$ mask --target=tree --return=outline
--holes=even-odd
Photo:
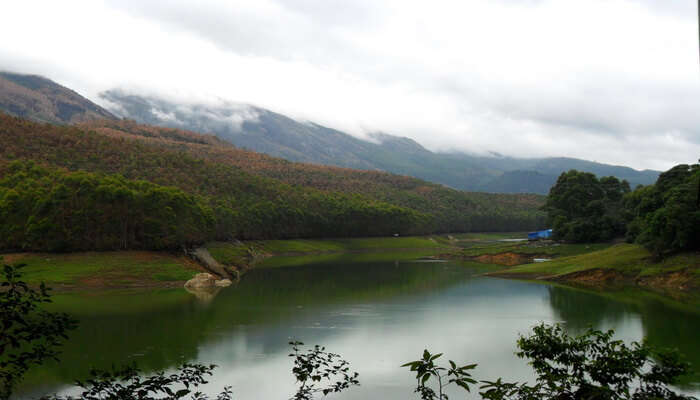
[[[315,393],[321,393],[325,396],[331,393],[338,393],[352,386],[359,385],[358,373],[350,371],[348,362],[337,354],[326,352],[325,348],[317,345],[305,352],[301,351],[302,342],[293,341],[288,343],[292,346],[293,352],[290,356],[294,358],[294,365],[292,372],[295,377],[299,387],[296,393],[290,400],[312,400]],[[323,380],[327,381],[326,387],[322,385]],[[340,378],[333,382],[336,377]]]
[[[605,332],[591,329],[576,337],[569,336],[560,325],[548,325],[544,323],[534,327],[532,335],[518,339],[518,357],[529,359],[537,377],[536,384],[504,382],[502,377],[494,381],[481,381],[480,392],[482,399],[497,400],[580,400],[657,399],[680,400],[693,398],[677,394],[667,387],[688,371],[688,365],[679,361],[677,353],[656,351],[647,344],[634,342],[629,346],[619,340],[613,340],[613,330]],[[449,371],[453,381],[469,391],[469,384],[477,383],[468,375],[459,375],[464,369],[473,369],[475,364],[457,368],[454,362],[450,361],[451,369],[436,367],[432,362],[441,355],[431,355],[426,349],[423,359],[406,364],[418,372],[419,385],[416,391],[420,393],[422,399],[448,399],[441,391],[445,385],[438,379],[439,395],[425,385],[431,376],[440,377],[440,371]]]
[[[644,246],[658,258],[679,251],[700,249],[700,164],[688,165],[683,164],[674,167],[660,175],[655,185],[639,188],[625,196],[626,217],[628,221],[627,240],[631,242],[636,242]]]
[[[551,189],[543,209],[547,212],[549,225],[553,228],[555,238],[573,242],[589,242],[609,240],[616,236],[624,234],[625,230],[622,202],[623,196],[630,191],[628,183],[611,176],[598,179],[594,174],[571,170],[561,174],[555,184]]]
[[[43,311],[39,308],[40,304],[50,302],[49,289],[42,283],[38,290],[32,289],[24,282],[20,280],[20,272],[23,265],[14,266],[4,265],[3,270],[4,279],[0,285],[0,399],[7,399],[28,369],[34,365],[39,365],[49,359],[57,360],[60,353],[57,348],[67,338],[66,333],[77,326],[75,321],[64,313],[55,313]]]
[[[75,384],[83,390],[78,397],[67,396],[69,397],[47,396],[41,400],[134,400],[160,400],[165,399],[172,400],[183,399],[189,397],[193,400],[206,400],[210,398],[197,390],[200,385],[208,383],[204,377],[211,375],[215,365],[192,364],[186,363],[178,368],[176,373],[166,375],[162,370],[150,376],[144,376],[136,365],[122,368],[116,368],[111,371],[90,370],[91,378],[84,381],[79,381]],[[216,396],[215,400],[232,400],[232,392],[230,387],[225,387],[223,391]]]
[[[470,391],[469,384],[474,384],[478,382],[471,378],[471,374],[467,371],[474,369],[477,364],[466,365],[458,367],[454,361],[449,360],[450,368],[438,366],[434,361],[441,357],[442,353],[432,355],[426,348],[421,359],[403,364],[402,367],[409,367],[411,371],[416,372],[416,379],[418,383],[414,391],[419,394],[422,400],[448,400],[448,395],[444,392],[444,388],[454,383],[465,390]],[[437,382],[435,390],[427,384],[431,377]]]

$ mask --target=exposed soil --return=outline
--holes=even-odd
[[[700,289],[697,284],[691,272],[683,270],[655,276],[638,278],[636,281],[636,285],[666,290],[677,290],[688,291]]]
[[[628,284],[633,283],[633,280],[618,271],[607,269],[591,269],[593,270],[580,271],[564,275],[544,277],[540,277],[539,279],[573,283],[575,284],[587,286],[617,286],[623,284]]]
[[[584,286],[607,287],[629,285],[634,285],[657,291],[668,292],[686,292],[700,289],[692,272],[686,270],[676,271],[664,274],[646,277],[641,277],[626,275],[618,271],[609,269],[591,269],[562,275],[538,275],[517,273],[508,273],[508,271],[500,271],[490,274],[496,276],[507,278],[545,280]]]
[[[153,289],[172,288],[182,288],[186,281],[157,281],[145,279],[121,279],[118,283],[97,277],[92,277],[79,280],[77,284],[68,284],[54,283],[50,285],[53,292],[63,292],[81,290],[89,290],[126,289],[153,288]]]
[[[19,260],[32,253],[12,253],[10,254],[1,254],[2,260],[5,264],[14,264],[18,262],[18,260]]]
[[[495,264],[507,266],[513,266],[532,262],[532,259],[537,257],[530,254],[529,255],[510,252],[504,252],[506,253],[490,254],[485,254],[470,258],[473,259],[472,260],[488,264]]]

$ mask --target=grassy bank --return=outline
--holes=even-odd
[[[61,254],[47,253],[19,253],[1,255],[4,264],[27,264],[23,271],[23,280],[32,285],[37,285],[42,282],[55,289],[68,289],[91,288],[99,289],[139,287],[158,287],[181,286],[183,282],[191,278],[197,273],[204,271],[201,267],[186,257],[160,252],[136,251],[118,251],[114,252],[86,252]]]
[[[291,256],[308,258],[323,256],[329,257],[336,254],[385,252],[402,252],[407,251],[413,254],[433,255],[450,250],[455,246],[446,235],[442,236],[436,236],[355,238],[341,239],[307,239],[251,241],[231,243],[217,242],[209,243],[205,246],[216,260],[223,264],[247,268],[271,256]],[[262,263],[266,266],[275,264],[270,259]]]
[[[577,282],[586,284],[635,283],[642,286],[675,289],[694,289],[700,287],[700,253],[684,253],[675,255],[660,261],[655,261],[647,250],[640,246],[632,244],[619,244],[588,253],[568,256],[555,259],[548,262],[520,265],[493,274],[504,276]]]
[[[23,280],[32,285],[37,285],[42,282],[58,290],[158,287],[179,287],[197,273],[206,271],[189,257],[162,252],[136,251],[116,251],[112,252],[41,253],[16,253],[0,255],[2,262],[6,264],[28,264],[23,270]],[[449,248],[449,241],[446,237],[389,237],[342,239],[286,240],[252,241],[231,243],[213,242],[205,246],[213,257],[220,263],[245,269],[273,255],[295,256],[297,263],[303,260],[311,261],[315,257],[331,258],[335,255],[354,253],[361,259],[363,253],[390,252],[402,252],[416,257],[437,254]],[[271,257],[266,263],[270,266],[278,266]]]

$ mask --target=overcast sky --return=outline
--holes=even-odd
[[[0,23],[0,69],[44,75],[100,103],[98,92],[117,87],[134,93],[163,95],[185,102],[231,101],[255,104],[302,120],[309,120],[361,136],[377,130],[414,139],[432,150],[457,150],[480,153],[491,151],[514,156],[569,156],[639,168],[666,169],[675,164],[694,162],[700,157],[700,69],[699,62],[696,0],[356,0],[167,0],[48,1],[12,0],[3,3]]]

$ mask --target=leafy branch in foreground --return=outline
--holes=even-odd
[[[101,400],[105,399],[116,400],[129,400],[133,399],[146,400],[166,399],[170,400],[183,399],[189,395],[192,400],[205,400],[210,398],[199,391],[194,392],[199,386],[208,383],[204,378],[211,375],[215,365],[190,364],[186,363],[179,367],[176,373],[167,375],[161,371],[149,376],[143,376],[142,371],[135,366],[114,369],[110,371],[94,370],[90,371],[91,378],[83,382],[79,381],[75,385],[85,390],[77,397],[45,397],[44,400]],[[230,387],[225,387],[223,392],[217,395],[216,400],[232,400],[232,392]]]
[[[561,325],[540,324],[534,327],[532,335],[518,339],[518,357],[527,359],[537,375],[536,384],[505,382],[500,378],[494,381],[481,381],[480,392],[482,399],[497,400],[567,400],[571,399],[606,400],[631,399],[636,400],[672,400],[695,399],[674,393],[668,386],[676,382],[677,378],[688,372],[688,364],[681,362],[677,353],[655,351],[645,342],[641,343],[635,342],[628,346],[622,341],[612,339],[613,331],[604,332],[591,329],[579,336],[573,337],[568,335]],[[415,391],[421,395],[421,399],[448,399],[442,389],[453,382],[469,392],[469,385],[477,382],[465,371],[474,368],[475,364],[457,368],[454,362],[450,361],[450,368],[439,367],[433,363],[441,354],[432,355],[425,349],[422,359],[404,364],[417,373],[418,386]],[[434,376],[437,381],[437,392],[425,384]],[[450,378],[445,384],[443,378]]]
[[[435,360],[442,356],[442,353],[433,355],[428,350],[424,350],[423,355],[421,359],[403,364],[402,367],[410,367],[410,371],[415,371],[418,384],[414,392],[420,394],[422,400],[428,400],[437,399],[439,400],[448,399],[448,395],[442,391],[447,386],[453,383],[461,387],[466,391],[470,391],[469,385],[478,382],[470,377],[472,376],[466,371],[476,368],[476,364],[472,364],[459,367],[451,360],[449,362],[450,368],[441,367],[435,364]],[[437,392],[425,383],[432,377],[437,381]]]
[[[51,302],[48,288],[42,283],[38,290],[33,289],[20,279],[21,275],[20,271],[25,265],[10,266],[4,264],[2,273],[3,279],[0,285],[0,399],[7,399],[29,368],[34,365],[39,365],[50,359],[57,360],[60,353],[57,348],[67,338],[66,333],[77,326],[75,321],[64,313],[56,313],[39,310],[39,304]]]
[[[338,393],[352,386],[359,385],[358,373],[350,371],[348,362],[337,354],[326,352],[324,347],[316,345],[305,353],[301,351],[302,342],[293,341],[288,343],[292,346],[293,352],[289,356],[294,358],[294,365],[292,372],[299,386],[296,394],[289,400],[307,400],[313,398],[314,393],[321,393],[325,396],[331,393]],[[324,380],[328,382],[325,387],[322,383]],[[340,378],[333,382],[336,377]]]
[[[201,385],[207,384],[206,376],[211,376],[215,365],[190,364],[185,363],[174,373],[170,374],[160,371],[150,376],[144,376],[142,371],[136,366],[132,366],[105,371],[94,369],[90,371],[91,378],[84,381],[77,381],[76,386],[84,390],[77,397],[63,396],[44,397],[44,400],[129,400],[133,399],[146,400],[176,400],[188,398],[192,400],[207,400],[211,398],[196,389]],[[358,372],[350,372],[349,363],[336,354],[326,352],[324,347],[317,346],[304,352],[301,350],[302,342],[289,342],[295,352],[289,355],[295,358],[292,372],[300,385],[292,400],[311,400],[316,393],[328,394],[340,392],[354,385],[359,385]],[[226,386],[223,391],[216,396],[215,400],[232,400],[232,387]],[[328,380],[327,386],[319,386],[323,380]],[[333,381],[339,375],[340,379]]]

